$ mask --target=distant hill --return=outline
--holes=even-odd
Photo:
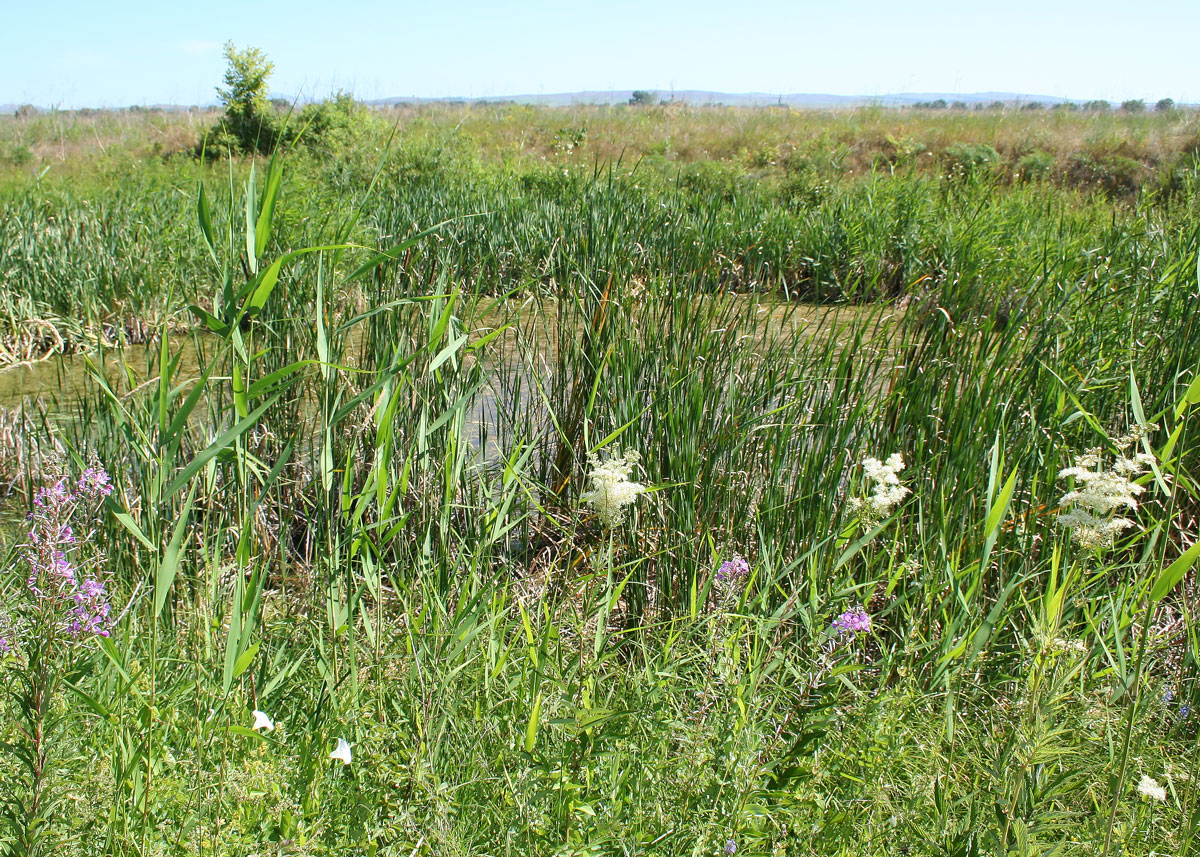
[[[952,106],[955,102],[971,106],[1001,102],[1012,107],[1035,102],[1051,105],[1064,103],[1085,104],[1088,99],[1070,99],[1056,96],[1003,92],[952,93],[944,92],[894,93],[872,96],[811,93],[729,93],[701,90],[645,90],[653,96],[654,101],[676,101],[698,106],[719,105],[742,107],[760,107],[783,106],[799,109],[846,109],[866,106],[903,107],[940,101]],[[474,98],[398,96],[369,100],[363,103],[375,106],[392,106],[400,104],[424,104],[513,103],[525,105],[559,106],[586,105],[627,105],[634,90],[588,90],[573,92],[505,95]],[[219,109],[215,104],[192,106],[167,104],[156,104],[117,109],[137,109],[149,111],[178,111]],[[0,104],[0,116],[13,116],[18,104]],[[297,101],[298,107],[315,99],[303,98]],[[272,98],[283,98],[273,93]]]
[[[784,106],[796,108],[849,108],[876,104],[896,107],[943,100],[948,103],[961,102],[970,105],[1000,101],[1010,105],[1036,102],[1055,104],[1067,102],[1083,103],[1083,99],[1067,99],[1063,97],[1001,92],[965,93],[900,93],[871,96],[856,95],[852,96],[812,93],[727,93],[698,90],[647,90],[658,100],[677,101],[695,105],[757,106]],[[552,106],[593,105],[612,105],[629,103],[633,90],[611,90],[481,97],[472,99],[452,97],[448,98],[392,97],[367,101],[371,105],[388,106],[399,104],[446,103],[513,103]]]

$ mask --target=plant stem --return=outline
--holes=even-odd
[[[1149,633],[1149,628],[1153,612],[1153,604],[1147,604],[1141,627],[1141,634],[1132,685],[1127,691],[1133,697],[1129,700],[1125,726],[1125,730],[1121,754],[1121,766],[1112,793],[1110,813],[1101,857],[1106,857],[1110,854],[1112,837],[1118,807],[1118,803],[1128,769],[1128,759],[1132,735],[1133,725],[1140,696],[1139,692],[1142,669]]]

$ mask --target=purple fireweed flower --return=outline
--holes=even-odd
[[[833,622],[833,629],[841,636],[855,635],[860,632],[871,632],[871,617],[862,606],[856,606],[839,615]]]
[[[113,489],[109,475],[102,467],[93,466],[86,469],[80,477],[77,484],[77,489],[79,493],[92,498],[101,498],[109,496]]]
[[[112,612],[101,571],[101,558],[92,551],[85,551],[73,525],[96,509],[100,501],[112,491],[110,479],[102,468],[93,465],[74,483],[65,476],[35,492],[27,543],[22,546],[22,556],[28,568],[26,609],[22,611],[23,619],[16,627],[52,638],[60,634],[74,639],[87,635],[108,636]],[[16,642],[13,626],[0,624],[6,650],[11,650]]]
[[[749,572],[749,566],[747,561],[739,555],[735,554],[732,559],[723,562],[716,572],[716,577],[720,580],[734,580],[746,577]]]

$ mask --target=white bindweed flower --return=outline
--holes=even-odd
[[[1137,788],[1140,795],[1160,801],[1165,801],[1167,796],[1165,788],[1159,785],[1155,779],[1143,774]]]
[[[351,765],[352,755],[351,745],[343,738],[339,737],[337,740],[337,746],[335,750],[331,752],[330,759],[341,761],[343,765]]]
[[[265,713],[259,710],[254,710],[252,713],[254,718],[254,722],[251,729],[255,731],[261,729],[267,732],[273,731],[275,727],[271,718]]]
[[[594,508],[598,517],[605,526],[613,527],[622,520],[625,507],[635,502],[638,496],[646,491],[645,485],[630,481],[629,477],[640,456],[636,451],[628,450],[621,456],[600,461],[594,456],[589,456],[591,489],[583,493],[581,499]]]

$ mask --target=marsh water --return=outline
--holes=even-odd
[[[83,395],[96,390],[96,374],[101,372],[113,389],[124,394],[153,379],[157,370],[159,343],[110,346],[0,368],[0,409],[15,410],[33,401],[50,411],[69,410],[69,406]],[[745,332],[749,348],[778,336],[806,337],[823,332],[832,334],[848,321],[865,316],[866,310],[852,307],[833,308],[736,298],[752,315],[754,322]],[[513,324],[512,334],[497,338],[493,355],[485,359],[505,365],[515,349],[532,347],[541,358],[549,357],[561,342],[555,324],[556,315],[553,306],[528,316],[519,316],[510,306],[491,310],[469,324],[473,339],[504,324]],[[172,334],[169,343],[170,353],[179,357],[178,378],[186,379],[199,375],[207,335]],[[345,353],[358,353],[358,337],[352,336]],[[486,389],[480,395],[487,399]]]

